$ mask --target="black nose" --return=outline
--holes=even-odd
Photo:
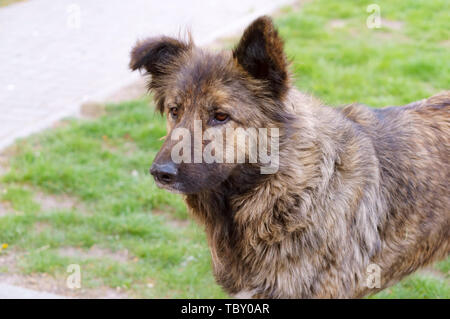
[[[167,184],[167,185],[171,184],[175,181],[178,171],[177,166],[176,168],[175,163],[171,162],[161,164],[153,163],[151,167],[150,172],[154,177],[157,181],[163,184]]]

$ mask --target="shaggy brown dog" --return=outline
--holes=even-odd
[[[167,114],[169,137],[175,128],[183,127],[193,131],[197,119],[205,132],[209,127],[225,135],[225,128],[279,127],[279,169],[274,174],[260,174],[261,163],[174,163],[170,154],[177,140],[168,137],[155,159],[151,169],[158,186],[183,194],[191,213],[205,228],[210,247],[216,281],[231,295],[268,298],[344,298],[361,297],[389,286],[421,267],[448,255],[450,250],[450,163],[450,91],[405,106],[373,109],[360,105],[351,105],[341,109],[325,107],[311,97],[301,94],[291,84],[282,42],[269,17],[260,17],[247,28],[236,48],[231,52],[212,53],[195,47],[191,40],[185,42],[164,36],[138,42],[133,51],[130,65],[133,70],[144,68],[152,76],[148,87],[153,91],[159,112]],[[370,273],[380,269],[379,285],[372,288]]]

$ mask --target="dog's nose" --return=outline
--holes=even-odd
[[[153,163],[151,167],[150,172],[158,182],[168,185],[172,184],[175,180],[178,172],[178,170],[175,164],[176,163],[170,162],[169,162],[161,164]]]

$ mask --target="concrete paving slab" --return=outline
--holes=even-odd
[[[28,289],[10,285],[6,284],[0,284],[0,299],[66,299],[66,297],[53,294],[49,293],[41,292]]]

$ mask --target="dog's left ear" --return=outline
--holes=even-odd
[[[257,79],[262,80],[268,85],[268,90],[272,93],[274,97],[278,98],[282,97],[287,90],[289,78],[287,67],[287,61],[283,49],[283,42],[274,26],[270,17],[266,16],[262,16],[249,25],[245,31],[237,46],[233,51],[233,56],[237,61],[239,65],[253,77]]]
[[[150,75],[155,76],[168,74],[171,70],[171,64],[182,54],[190,50],[192,47],[192,42],[186,43],[170,37],[161,36],[157,37],[149,38],[143,41],[138,41],[132,50],[131,55],[131,60],[129,65],[132,70],[135,70],[145,68]]]
[[[154,90],[157,109],[163,114],[164,106],[164,95],[161,89],[165,86],[166,82],[165,78],[176,72],[180,65],[180,57],[192,51],[193,43],[189,36],[189,42],[184,42],[170,37],[162,36],[157,37],[153,37],[142,41],[138,41],[131,52],[131,58],[129,66],[132,70],[145,69],[151,77],[148,85],[150,90]]]

